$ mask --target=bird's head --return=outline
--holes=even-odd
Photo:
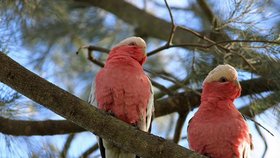
[[[113,47],[126,46],[134,46],[139,47],[143,49],[143,53],[145,53],[146,48],[146,44],[144,40],[140,37],[129,37],[125,39],[120,42]]]
[[[228,99],[232,99],[233,100],[240,96],[241,91],[241,87],[238,81],[238,76],[237,72],[234,67],[231,66],[227,64],[223,65],[219,65],[211,71],[209,73],[205,79],[203,83],[203,94],[207,96],[215,97],[215,96]]]
[[[114,55],[117,55],[128,56],[136,60],[142,65],[143,65],[147,58],[146,53],[146,44],[144,40],[142,38],[138,37],[130,37],[123,40],[119,43],[114,46],[111,52],[114,52]]]

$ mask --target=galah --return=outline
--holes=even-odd
[[[219,65],[208,74],[203,83],[203,88],[201,96],[201,103],[198,110],[190,121],[188,128],[188,136],[190,149],[211,158],[249,158],[250,149],[252,148],[252,139],[247,125],[243,117],[233,104],[234,100],[240,96],[241,91],[241,87],[238,81],[238,75],[236,69],[227,64],[225,65]]]
[[[147,58],[146,53],[146,43],[141,37],[129,37],[113,47],[109,54],[104,67],[97,73],[95,81],[93,81],[92,90],[89,100],[91,104],[95,105],[100,109],[105,111],[117,118],[131,125],[135,126],[140,130],[147,132],[150,129],[151,125],[152,114],[154,110],[153,93],[151,82],[144,72],[142,67]],[[98,138],[99,145],[102,158],[135,158],[136,155],[123,150],[118,147],[109,141],[104,139]]]

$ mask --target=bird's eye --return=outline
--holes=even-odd
[[[221,82],[227,82],[228,81],[227,78],[223,77],[222,77],[218,80]]]
[[[127,45],[135,46],[137,44],[134,42],[132,42]]]

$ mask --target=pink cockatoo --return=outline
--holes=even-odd
[[[146,51],[146,43],[141,37],[132,37],[125,39],[111,49],[105,65],[97,75],[95,81],[93,81],[92,91],[89,100],[91,104],[95,105],[100,109],[105,111],[119,119],[140,129],[147,132],[151,126],[152,114],[154,110],[153,93],[151,82],[144,72],[142,67],[147,58],[145,51]],[[113,144],[109,141],[99,138],[98,138],[100,150],[102,158],[135,158],[136,155],[123,150]]]
[[[231,65],[225,64],[227,65],[220,65],[210,72],[203,83],[203,89],[201,97],[201,103],[198,110],[190,121],[188,128],[188,136],[190,148],[195,151],[211,158],[249,158],[250,148],[252,148],[252,141],[248,126],[240,112],[236,108],[233,103],[236,98],[240,96],[241,91],[241,87],[238,81],[238,75],[236,70]]]

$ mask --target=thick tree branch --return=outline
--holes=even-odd
[[[71,122],[63,120],[56,120],[36,121],[16,120],[9,119],[1,117],[0,118],[0,132],[6,134],[8,134],[16,136],[20,136],[45,135],[66,134],[84,131],[85,129]]]
[[[177,145],[173,142],[167,141],[162,138],[155,136],[139,130],[136,130],[135,127],[129,125],[107,114],[103,111],[101,111],[82,100],[50,83],[26,69],[11,59],[3,53],[0,53],[0,81],[16,90],[27,97],[53,111],[70,121],[71,121],[87,130],[92,132],[105,139],[112,141],[115,145],[124,149],[124,150],[132,152],[142,157],[149,157],[160,158],[164,157],[177,158],[184,157],[195,158],[204,157],[189,150]]]

